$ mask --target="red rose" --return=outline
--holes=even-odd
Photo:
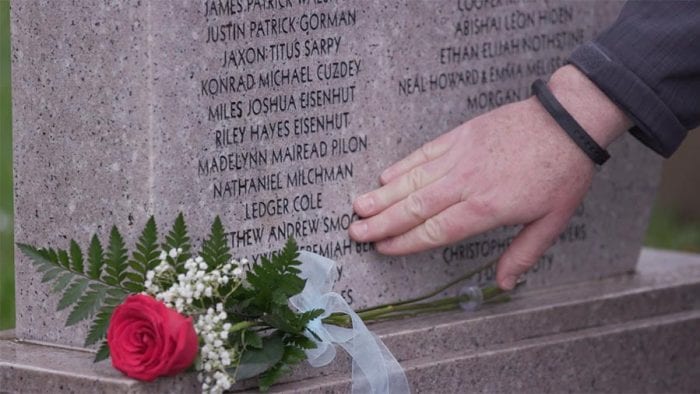
[[[127,376],[144,381],[151,381],[160,376],[174,375],[187,369],[194,361],[198,352],[198,339],[190,317],[186,317],[149,296],[139,294],[130,296],[114,310],[107,333],[107,338],[113,366]]]

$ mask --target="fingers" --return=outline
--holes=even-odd
[[[371,242],[402,234],[419,225],[429,218],[439,213],[449,207],[459,202],[462,194],[460,188],[456,187],[453,179],[448,175],[434,182],[428,187],[423,188],[410,194],[405,198],[378,214],[367,219],[354,222],[349,229],[351,237],[358,242]]]
[[[552,244],[568,221],[569,215],[564,215],[554,212],[524,227],[501,257],[498,264],[496,279],[499,286],[505,290],[509,290],[513,289],[518,278],[532,267],[544,253]]]
[[[452,145],[454,130],[444,134],[432,141],[425,144],[405,158],[397,162],[385,170],[380,176],[380,181],[383,186],[395,179],[420,165],[428,162],[439,157],[449,150]]]
[[[383,211],[397,202],[402,200],[412,193],[419,190],[441,178],[450,171],[451,165],[446,160],[438,159],[429,162],[412,169],[408,172],[396,178],[391,182],[377,189],[358,197],[353,203],[353,208],[357,214],[363,217],[371,216]]]
[[[405,233],[376,243],[375,247],[381,253],[389,255],[403,255],[422,251],[449,244],[475,235],[484,232],[502,225],[496,215],[490,214],[493,210],[481,204],[476,204],[472,198],[463,202],[453,205],[436,215],[428,219],[420,225]]]

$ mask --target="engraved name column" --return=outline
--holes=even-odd
[[[362,58],[348,51],[345,34],[356,26],[359,13],[351,2],[324,2],[297,0],[268,2],[206,1],[200,11],[204,45],[215,49],[206,51],[215,56],[207,60],[208,68],[197,73],[197,92],[203,120],[202,129],[207,135],[205,153],[198,158],[196,175],[208,183],[206,199],[215,204],[232,206],[236,224],[229,234],[231,245],[236,256],[248,256],[253,263],[258,262],[262,254],[279,247],[290,235],[304,248],[336,260],[357,247],[347,239],[347,229],[353,217],[350,207],[331,206],[329,191],[350,181],[357,170],[356,160],[368,147],[368,136],[353,126],[353,109],[360,94],[357,79],[364,71]],[[342,292],[348,301],[352,302],[351,289]]]

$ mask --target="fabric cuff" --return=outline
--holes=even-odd
[[[609,56],[595,41],[580,46],[573,52],[569,59],[569,63],[575,66],[582,72],[594,83],[633,120],[635,126],[629,130],[636,138],[656,152],[665,157],[671,156],[682,142],[688,132],[669,108],[645,82],[619,62]]]

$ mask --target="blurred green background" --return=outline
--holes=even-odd
[[[700,205],[696,200],[700,193],[700,182],[697,171],[688,171],[687,168],[697,168],[698,160],[695,153],[700,149],[700,129],[693,134],[693,141],[688,141],[674,157],[666,163],[659,201],[655,207],[646,241],[646,245],[661,248],[700,252]],[[8,0],[0,0],[0,329],[14,327],[13,235],[12,230],[13,217],[12,198],[12,161],[10,85],[9,4]]]
[[[0,0],[0,329],[14,327],[14,291],[13,268],[13,238],[12,229],[13,225],[12,190],[12,161],[10,83],[9,1],[5,0]]]

